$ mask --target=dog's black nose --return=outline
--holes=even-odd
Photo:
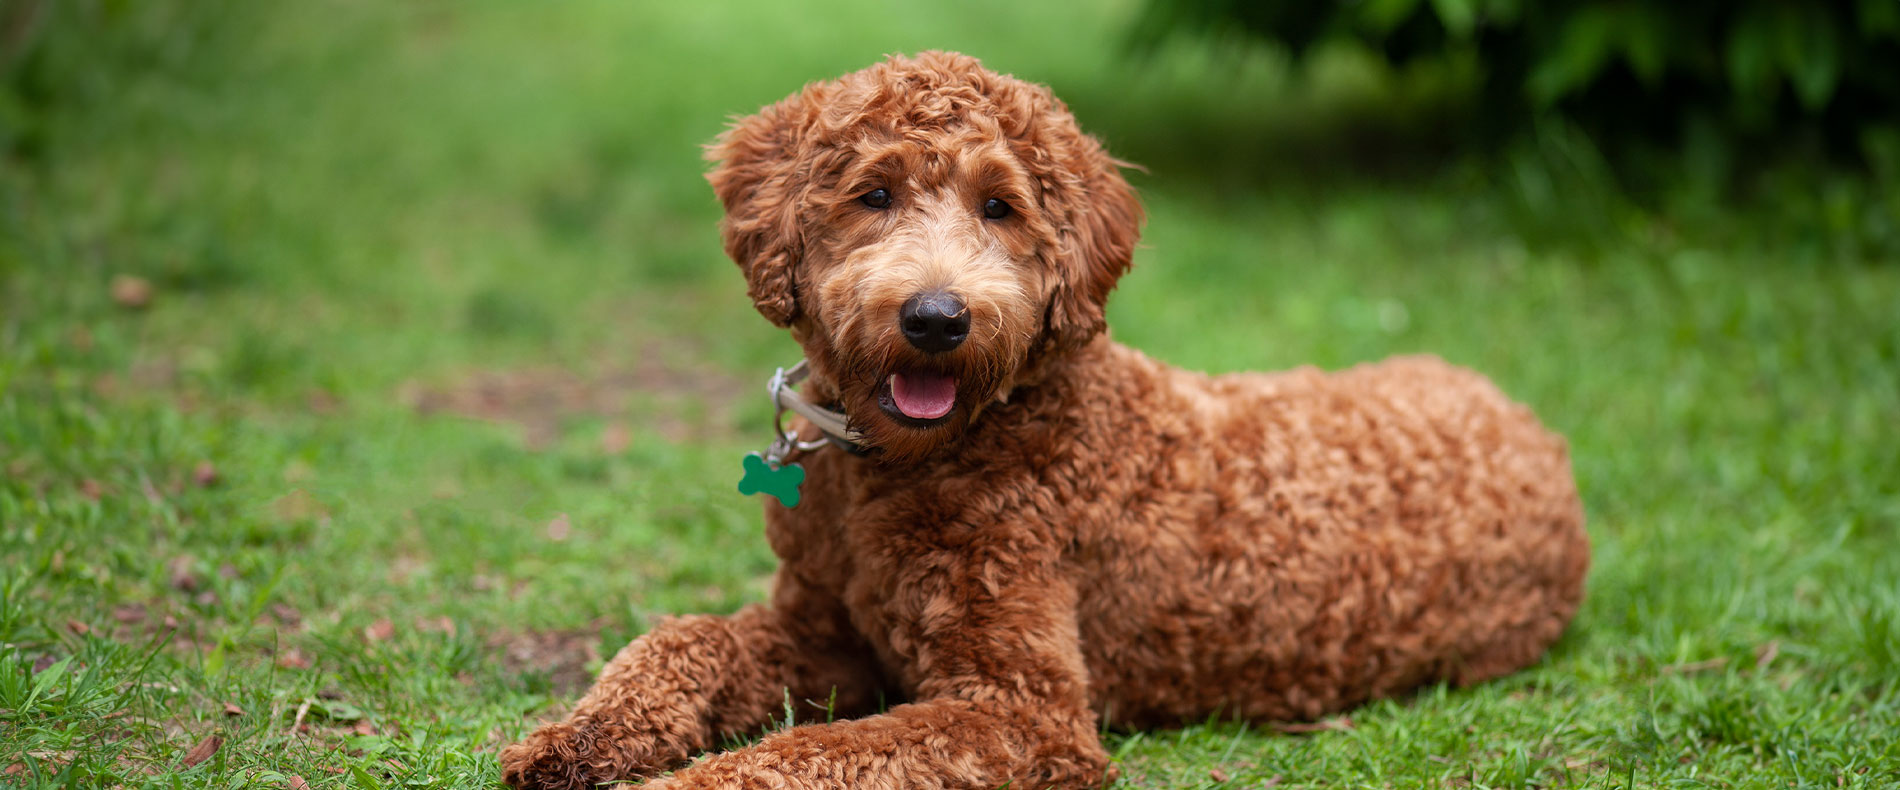
[[[965,304],[955,296],[939,291],[912,296],[905,304],[900,312],[901,330],[910,344],[917,349],[930,353],[940,353],[956,349],[966,338],[970,327],[969,313]]]

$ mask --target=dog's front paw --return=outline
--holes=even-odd
[[[685,754],[672,754],[679,750],[663,748],[658,739],[614,725],[588,724],[578,726],[565,722],[543,725],[521,742],[505,748],[500,755],[504,783],[521,790],[563,790],[589,788],[601,783],[656,775],[684,759]]]

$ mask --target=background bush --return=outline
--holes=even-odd
[[[1490,132],[1522,132],[1541,111],[1553,111],[1578,123],[1611,146],[1638,141],[1707,145],[1718,139],[1737,148],[1735,162],[1752,146],[1786,146],[1792,140],[1838,157],[1893,159],[1897,151],[1891,125],[1900,97],[1900,4],[1889,0],[1839,0],[1804,3],[1771,0],[1663,2],[1590,2],[1586,0],[1368,0],[1346,3],[1260,2],[1256,0],[1150,0],[1135,29],[1137,41],[1148,46],[1176,32],[1238,34],[1282,43],[1297,56],[1328,40],[1357,40],[1400,67],[1431,58],[1475,60]]]
[[[1422,159],[1461,163],[1514,198],[1514,223],[1526,241],[1591,251],[1613,226],[1650,225],[1665,234],[1695,224],[1837,259],[1887,259],[1900,249],[1900,72],[1900,3],[1893,0],[1622,2],[1491,0],[1371,0],[1325,3],[1236,0],[1149,0],[1130,27],[1134,48],[1150,54],[1183,41],[1237,51],[1263,41],[1282,47],[1302,74],[1317,75],[1344,50],[1388,70],[1383,80],[1437,85],[1441,111],[1404,117],[1391,110],[1387,145]],[[1366,118],[1354,118],[1334,136],[1362,137]],[[1723,207],[1742,208],[1760,220],[1738,226]],[[1420,92],[1400,90],[1395,107]]]
[[[168,103],[174,113],[183,86],[177,78],[207,61],[205,50],[224,42],[224,37],[242,28],[242,5],[223,0],[140,0],[132,3],[109,0],[0,0],[0,151],[15,161],[45,162],[48,145],[83,146],[114,130],[100,119],[123,119]],[[64,124],[62,119],[84,115],[88,124]],[[209,74],[193,73],[201,86]]]

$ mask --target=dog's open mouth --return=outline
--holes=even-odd
[[[926,427],[941,422],[955,409],[957,394],[957,382],[955,377],[947,374],[920,370],[897,371],[886,379],[879,391],[879,405],[887,413],[903,423],[919,427]]]

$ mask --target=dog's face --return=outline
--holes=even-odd
[[[820,83],[738,122],[708,150],[718,164],[708,177],[727,211],[722,228],[727,253],[743,268],[754,304],[770,321],[791,329],[813,367],[814,396],[838,403],[869,444],[891,459],[918,458],[955,439],[984,408],[1036,376],[1050,360],[1079,347],[1103,330],[1103,302],[1129,264],[1143,213],[1115,160],[1079,129],[1066,107],[1042,87],[984,70],[973,57],[933,52],[910,59],[897,57],[832,82]]]

